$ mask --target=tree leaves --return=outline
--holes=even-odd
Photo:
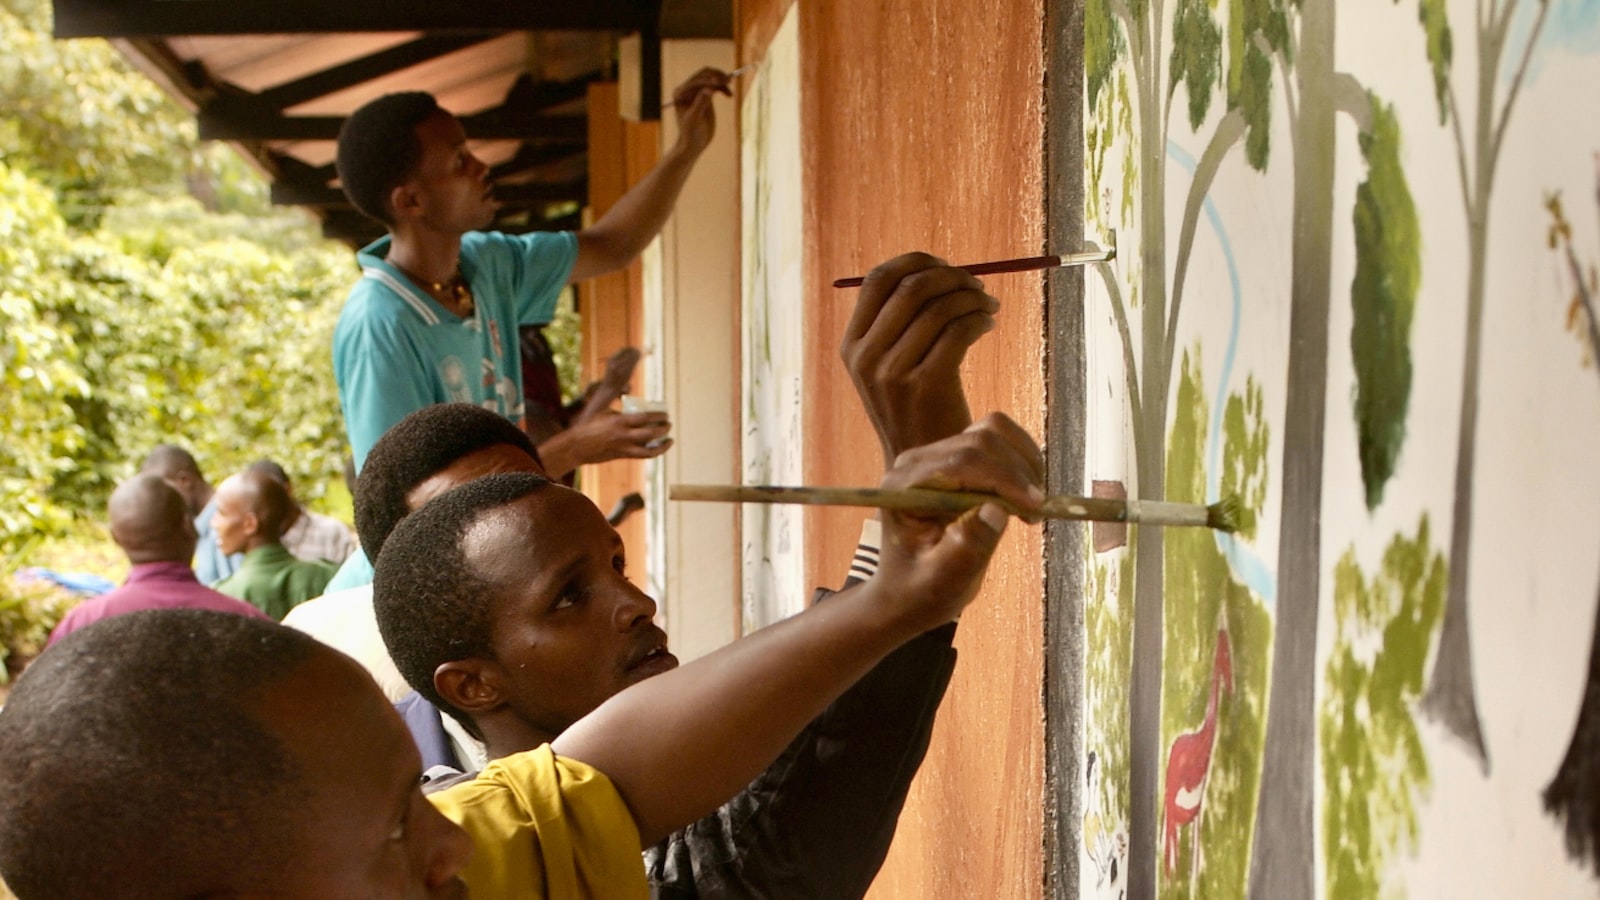
[[[1204,121],[1210,105],[1214,88],[1221,75],[1222,38],[1220,29],[1212,15],[1209,0],[1180,0],[1174,11],[1172,48],[1169,69],[1169,93],[1181,82],[1186,88],[1190,128],[1197,130]]]
[[[1446,0],[1419,0],[1419,19],[1427,36],[1427,54],[1432,72],[1441,125],[1446,122],[1449,114],[1450,73],[1453,49],[1453,39],[1449,23]]]
[[[1288,14],[1281,0],[1231,0],[1227,42],[1228,58],[1226,83],[1229,108],[1239,109],[1247,121],[1246,159],[1258,171],[1264,171],[1269,159],[1273,77],[1273,54],[1281,54],[1287,63],[1293,63],[1293,48],[1289,36]]]
[[[1381,502],[1386,483],[1393,474],[1405,438],[1412,370],[1409,338],[1420,277],[1421,236],[1417,213],[1400,161],[1400,127],[1393,109],[1372,96],[1373,128],[1358,139],[1368,166],[1368,177],[1358,188],[1353,216],[1356,244],[1356,269],[1351,291],[1353,319],[1350,342],[1356,377],[1354,408],[1366,503],[1371,510]]]
[[[0,279],[0,413],[10,432],[0,446],[0,556],[39,535],[60,534],[76,517],[99,518],[111,486],[131,473],[151,446],[168,441],[188,446],[214,481],[265,455],[279,460],[294,478],[298,494],[311,500],[342,473],[343,428],[331,370],[331,331],[354,271],[348,250],[323,240],[303,212],[269,208],[266,187],[229,147],[199,147],[190,117],[100,41],[51,41],[46,0],[0,0],[0,35],[9,51],[0,61]]]
[[[1380,570],[1369,579],[1363,573],[1352,548],[1334,568],[1334,646],[1328,660],[1319,731],[1324,787],[1323,817],[1328,897],[1383,897],[1383,879],[1390,857],[1416,841],[1419,825],[1414,798],[1429,789],[1431,776],[1412,709],[1421,696],[1429,647],[1443,613],[1447,568],[1443,557],[1431,547],[1429,520],[1423,515],[1415,539],[1396,534],[1385,551]]]

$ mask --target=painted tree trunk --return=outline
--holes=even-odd
[[[1463,199],[1466,207],[1469,242],[1469,274],[1462,398],[1459,421],[1447,599],[1435,665],[1420,708],[1468,746],[1487,775],[1490,763],[1477,708],[1470,642],[1469,570],[1473,519],[1474,483],[1489,212],[1497,156],[1495,100],[1509,11],[1502,21],[1485,32],[1480,29],[1477,97],[1471,159],[1473,166]],[[1501,115],[1509,118],[1514,97],[1509,99]]]
[[[1587,862],[1596,874],[1600,876],[1600,613],[1597,613],[1591,645],[1586,686],[1577,722],[1567,751],[1555,776],[1543,793],[1545,809],[1561,820],[1567,851],[1576,859]]]
[[[1306,0],[1300,12],[1299,115],[1293,125],[1294,179],[1291,306],[1286,407],[1282,465],[1282,509],[1276,614],[1263,767],[1251,861],[1249,896],[1257,898],[1314,897],[1315,682],[1320,583],[1320,526],[1326,405],[1336,114],[1334,90],[1335,0]]]
[[[1477,710],[1469,629],[1470,615],[1468,595],[1473,506],[1485,267],[1486,229],[1484,221],[1474,214],[1469,222],[1470,248],[1466,343],[1456,465],[1447,597],[1437,652],[1428,688],[1420,704],[1422,710],[1462,741],[1476,755],[1486,775],[1490,765]]]
[[[1134,627],[1129,699],[1130,775],[1128,900],[1154,900],[1157,884],[1161,749],[1161,692],[1164,657],[1164,544],[1162,528],[1140,528],[1136,547]],[[1136,451],[1139,497],[1165,500],[1165,432],[1168,386],[1160,374],[1167,370],[1164,359],[1166,302],[1164,142],[1160,103],[1141,101],[1141,250],[1142,256],[1141,387],[1142,421]],[[1161,83],[1157,73],[1152,83]]]

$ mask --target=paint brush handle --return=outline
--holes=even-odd
[[[959,267],[974,275],[998,274],[1075,266],[1110,260],[1116,255],[1114,246],[1107,249],[1081,252],[1067,255],[1047,255],[963,265]],[[864,283],[865,276],[838,279],[832,283],[835,288],[857,287]]]
[[[987,502],[997,503],[1015,514],[1016,510],[996,496],[982,493],[917,489],[896,489],[833,487],[793,487],[758,485],[697,485],[680,484],[669,487],[669,500],[801,504],[861,507],[920,512],[963,512]],[[1211,525],[1211,511],[1204,505],[1158,501],[1054,495],[1047,498],[1043,505],[1043,518],[1173,525]]]

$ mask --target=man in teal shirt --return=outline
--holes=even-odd
[[[225,553],[245,552],[242,564],[234,573],[213,586],[216,591],[251,604],[279,622],[295,605],[322,594],[337,567],[325,560],[299,560],[279,542],[293,503],[283,485],[258,471],[247,471],[224,480],[215,493],[216,511],[212,524],[220,549]]]
[[[713,94],[730,94],[727,74],[705,68],[675,91],[680,136],[658,165],[592,225],[576,232],[515,235],[480,231],[492,223],[497,206],[487,165],[471,153],[462,123],[423,92],[391,94],[368,103],[348,119],[338,139],[337,166],[343,189],[359,211],[384,224],[390,233],[358,254],[363,273],[347,300],[334,336],[334,369],[357,470],[374,442],[402,417],[424,406],[445,402],[471,402],[492,409],[520,425],[524,418],[519,327],[549,323],[564,285],[621,269],[633,261],[663,227],[689,174],[714,134]],[[662,412],[599,416],[587,432],[563,431],[539,448],[550,472],[559,476],[581,463],[622,457],[647,458],[663,453],[670,424]]]

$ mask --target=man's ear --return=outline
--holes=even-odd
[[[443,663],[435,671],[433,678],[435,689],[443,699],[459,710],[473,716],[489,713],[504,705],[502,671],[497,663],[479,658],[470,658]]]
[[[261,534],[261,521],[259,516],[253,512],[248,512],[243,515],[241,522],[247,535],[254,536]]]
[[[420,198],[411,180],[408,179],[391,189],[388,197],[391,215],[396,219],[408,218],[416,213],[420,207]]]

